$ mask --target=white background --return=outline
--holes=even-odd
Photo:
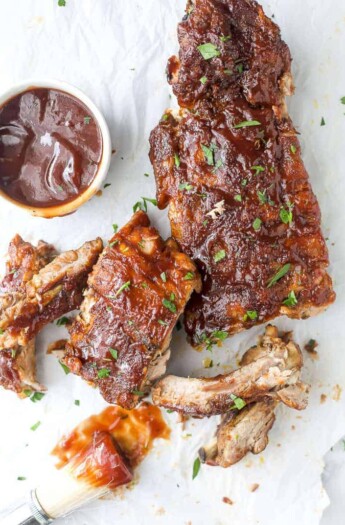
[[[345,109],[338,100],[345,95],[344,53],[345,41],[345,5],[343,0],[324,1],[320,0],[263,1],[267,14],[274,14],[294,57],[293,68],[297,90],[289,105],[295,124],[300,132],[305,161],[322,208],[324,233],[327,237],[338,300],[327,313],[307,321],[277,320],[278,327],[294,330],[297,342],[302,345],[312,337],[318,340],[319,361],[313,361],[306,355],[304,379],[313,385],[309,407],[302,415],[280,406],[276,424],[270,435],[270,445],[260,457],[250,456],[228,471],[203,466],[196,480],[191,480],[192,466],[198,447],[211,437],[216,420],[188,422],[185,431],[176,423],[176,415],[165,415],[174,432],[170,442],[160,442],[139,469],[137,486],[113,501],[98,502],[60,522],[82,525],[117,523],[124,525],[162,524],[167,525],[255,525],[318,524],[329,499],[322,484],[323,457],[345,432],[345,394],[338,402],[332,399],[335,385],[345,386],[344,327],[345,299],[344,275],[345,255],[344,161]],[[164,73],[167,58],[177,50],[176,26],[184,11],[184,0],[66,0],[66,7],[57,7],[57,0],[2,0],[0,7],[0,90],[29,77],[53,77],[75,84],[94,99],[106,116],[117,153],[113,159],[108,180],[112,185],[72,216],[48,221],[31,217],[4,202],[0,201],[0,254],[5,254],[11,237],[17,232],[33,243],[42,238],[53,243],[61,250],[77,247],[84,241],[99,235],[110,238],[113,223],[124,224],[131,216],[133,204],[142,196],[154,197],[155,187],[148,156],[148,136],[167,106],[173,104]],[[40,403],[19,400],[10,392],[0,391],[0,509],[48,474],[52,463],[49,453],[58,438],[81,420],[105,406],[99,394],[76,377],[66,376],[54,358],[45,354],[47,343],[63,335],[64,329],[50,326],[39,337],[38,376],[48,387],[48,393]],[[321,525],[338,525],[344,521],[344,501],[339,495],[345,481],[345,452],[340,445],[327,455],[326,485],[334,496],[334,501]],[[171,370],[181,374],[202,374],[202,355],[188,347],[181,332],[174,336]],[[214,361],[227,365],[234,363],[234,354],[251,346],[262,329],[256,328],[227,341],[223,348],[214,350]],[[164,235],[170,234],[166,214],[150,207],[150,217]],[[39,419],[42,425],[33,433],[29,428]],[[258,482],[260,488],[253,494],[248,488]],[[235,503],[231,506],[221,501],[225,495]],[[210,372],[217,373],[227,369],[221,365]],[[320,405],[320,396],[327,394],[327,401]],[[81,399],[80,408],[74,405],[74,399]],[[17,476],[25,476],[27,481],[17,481]],[[327,126],[319,126],[323,116]]]

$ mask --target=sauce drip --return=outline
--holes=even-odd
[[[57,468],[63,467],[69,463],[74,464],[85,464],[78,458],[88,455],[100,433],[103,437],[105,433],[114,440],[130,468],[137,466],[151,450],[154,440],[158,438],[169,439],[170,435],[170,430],[163,418],[159,408],[146,402],[132,410],[127,410],[117,406],[110,406],[97,415],[93,415],[83,421],[69,434],[60,440],[51,453],[59,458]],[[89,483],[94,484],[89,471],[82,470]],[[115,454],[108,454],[110,458]],[[105,478],[109,480],[109,473]]]
[[[26,205],[38,207],[49,207],[69,202],[76,198],[88,188],[96,176],[102,156],[102,138],[100,129],[95,118],[81,101],[69,94],[61,91],[47,88],[31,88],[7,101],[0,109],[0,189],[13,199]]]

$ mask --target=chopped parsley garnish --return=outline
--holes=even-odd
[[[193,468],[192,479],[193,480],[196,478],[199,473],[201,465],[200,459],[198,458],[196,458],[193,464]]]
[[[184,276],[183,280],[190,280],[194,279],[195,276],[193,272],[186,272],[188,273]]]
[[[175,412],[173,411],[175,410],[170,409],[167,409],[166,412],[170,414]]]
[[[163,271],[160,275],[161,278],[164,283],[167,281],[166,273],[164,272]]]
[[[56,323],[57,326],[63,326],[69,323],[69,319],[65,316],[63,316],[63,317],[57,320]]]
[[[91,119],[91,117],[89,116],[85,116],[84,119],[84,123],[88,125],[90,123]]]
[[[23,476],[19,476],[18,475],[17,480],[22,481],[27,479],[27,478]],[[62,0],[58,0],[60,1]]]
[[[107,368],[102,368],[98,370],[97,375],[99,379],[101,379],[109,377],[111,370]]]
[[[238,202],[242,202],[242,196],[239,194],[238,194],[234,196],[234,200]]]
[[[257,193],[259,200],[261,204],[266,204],[268,199],[267,200],[266,190],[262,191],[264,192],[260,191],[257,191]]]
[[[119,243],[119,240],[117,239],[109,243],[109,247],[113,247]]]
[[[116,360],[118,359],[118,352],[117,350],[113,348],[109,348],[109,351],[113,359]]]
[[[31,401],[35,403],[41,400],[45,395],[44,393],[40,392],[35,392],[31,395],[30,399]],[[25,394],[28,391],[24,391]],[[30,395],[29,393],[29,396],[26,397],[29,397]]]
[[[160,325],[165,326],[169,326],[169,322],[168,324],[166,321],[159,319],[158,322]]]
[[[76,406],[80,406],[80,400],[76,399],[74,402],[74,403]]]
[[[293,220],[293,212],[292,214],[293,205],[289,204],[288,205],[288,209],[282,208],[280,211],[280,217],[281,221],[285,224],[291,224]]]
[[[176,167],[179,168],[181,163],[179,155],[176,152],[174,155],[174,162]]]
[[[256,218],[253,222],[252,227],[253,225],[254,230],[257,231],[261,228],[262,222],[263,221],[259,218]]]
[[[149,173],[144,173],[145,178],[146,177],[149,177]]]
[[[116,295],[108,295],[107,297],[111,299],[116,299],[118,296],[120,294],[125,290],[129,288],[131,285],[131,281],[127,281],[119,288],[115,294]]]
[[[197,48],[205,60],[209,60],[215,57],[216,57],[220,56],[220,52],[214,44],[210,43],[206,43],[197,47]]]
[[[325,126],[326,124],[324,117],[322,117],[321,120],[320,126]]]
[[[147,202],[149,202],[155,206],[157,206],[157,202],[156,199],[144,197],[142,197],[141,196],[142,202],[139,201],[135,203],[135,204],[133,207],[133,211],[134,213],[139,210],[141,210],[147,212],[148,208],[147,206]]]
[[[4,334],[4,330],[0,328],[0,335],[3,335]]]
[[[66,0],[58,0],[58,6],[62,6],[62,7],[66,6]],[[25,479],[27,478],[22,478]]]
[[[345,105],[345,96],[340,99],[341,103]]]
[[[59,362],[60,366],[61,366],[67,376],[70,372],[70,371],[69,367],[65,365],[65,364],[60,361]]]
[[[259,165],[255,165],[250,168],[250,169],[256,172],[254,174],[256,177],[260,172],[264,172],[265,170],[265,168],[263,166]]]
[[[209,147],[208,147],[205,145],[201,144],[201,147],[204,154],[205,160],[206,160],[208,165],[210,165],[214,166],[214,149],[215,149],[214,145],[212,145]]]
[[[273,286],[275,284],[283,277],[288,273],[291,267],[291,265],[292,264],[288,263],[278,270],[278,271],[268,283],[267,286],[267,288],[269,288]]]
[[[206,333],[201,334],[200,339],[201,343],[206,345],[206,350],[211,351],[212,351],[212,347],[213,345],[218,343],[219,342],[223,342],[228,336],[229,335],[227,331],[219,330],[215,330],[217,331],[212,332],[208,337]]]
[[[169,310],[170,312],[175,313],[176,313],[177,309],[175,303],[174,305],[173,299],[171,300],[169,300],[165,298],[162,301],[163,306]]]
[[[11,356],[13,360],[16,356],[16,352],[17,353],[15,349],[11,349]]]
[[[218,263],[218,262],[222,260],[226,257],[226,253],[225,250],[219,250],[214,256],[214,262]]]
[[[166,113],[162,115],[164,116],[161,117],[161,121],[166,121],[168,118],[169,116],[170,115]]]
[[[118,225],[116,224],[114,224],[112,225],[114,233],[116,233],[118,230]]]
[[[105,183],[103,187],[105,189],[110,186],[111,186],[111,183]]]
[[[144,396],[145,394],[146,393],[138,390],[134,390],[133,389],[132,394],[139,396]]]
[[[200,81],[202,85],[205,85],[207,81],[208,80],[206,76],[204,76],[200,78]]]
[[[41,421],[37,421],[35,424],[30,427],[30,430],[34,431],[38,429],[37,428],[41,425]]]
[[[296,146],[292,145],[290,146],[290,150],[293,155],[295,154],[297,150]]]
[[[230,409],[231,410],[235,408],[238,410],[242,410],[246,405],[246,402],[241,398],[233,394],[230,394],[230,397],[234,404]]]
[[[227,36],[224,35],[220,37],[220,40],[223,42],[225,42],[231,39],[232,37],[231,35],[227,35]]]
[[[247,310],[245,316],[244,314],[243,320],[246,321],[249,319],[254,321],[255,320],[258,318],[258,314],[257,311],[253,310]]]
[[[241,182],[241,185],[244,187],[247,185],[248,181],[247,179],[243,179]]]
[[[224,71],[223,71],[225,74],[231,76],[229,75],[233,75],[231,74],[233,73],[232,70],[228,69],[224,69]]]
[[[187,182],[183,182],[185,183],[180,183],[178,189],[181,191],[185,190],[187,191],[191,191],[194,187],[190,184]]]
[[[236,65],[236,70],[237,68],[238,73],[241,73],[239,74],[243,73],[243,70],[244,68],[242,63],[240,63]]]
[[[297,305],[298,304],[298,300],[297,299],[294,291],[291,291],[288,296],[283,302],[284,305],[289,307],[293,307]]]
[[[234,126],[234,129],[238,129],[247,127],[251,127],[261,125],[261,122],[260,122],[256,120],[251,120],[253,121],[243,121],[239,123]]]

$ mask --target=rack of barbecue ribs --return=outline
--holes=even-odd
[[[194,289],[200,291],[200,278],[193,262],[180,251],[173,240],[163,241],[155,228],[151,226],[147,215],[139,210],[119,232],[114,235],[103,252],[89,277],[81,312],[70,328],[70,338],[65,347],[65,354],[62,361],[71,371],[97,386],[106,401],[127,408],[133,408],[157,378],[164,374],[170,353],[169,348],[172,331]]]
[[[180,105],[180,111],[167,111],[150,136],[150,156],[155,172],[158,206],[162,209],[169,205],[169,215],[173,236],[183,251],[195,261],[201,273],[203,285],[201,294],[193,294],[185,313],[185,325],[188,336],[194,345],[216,341],[218,332],[229,335],[284,314],[292,318],[306,318],[323,310],[336,299],[327,269],[329,263],[327,248],[320,227],[320,210],[301,157],[301,150],[296,131],[287,111],[284,97],[293,93],[290,51],[281,38],[279,28],[264,13],[261,7],[253,0],[196,0],[188,3],[187,13],[177,30],[180,46],[179,57],[173,56],[168,63],[168,79]]]
[[[245,353],[237,370],[225,375],[220,375],[213,378],[183,378],[169,375],[157,382],[152,391],[153,402],[162,407],[195,417],[208,417],[214,415],[223,415],[214,440],[200,450],[200,459],[209,464],[227,467],[242,459],[247,452],[260,453],[267,445],[269,432],[275,420],[275,409],[280,401],[291,409],[302,410],[307,407],[309,386],[301,381],[300,377],[303,361],[300,349],[291,339],[291,333],[284,334],[280,337],[276,327],[269,325],[257,345],[251,348]]]
[[[79,307],[82,300],[82,294],[87,282],[87,278],[98,258],[103,248],[103,242],[99,239],[86,243],[78,249],[65,252],[55,257],[54,249],[41,241],[36,249],[17,235],[10,245],[7,272],[0,286],[0,384],[6,388],[13,390],[21,394],[26,389],[41,390],[42,386],[37,383],[35,377],[35,363],[34,354],[35,350],[34,337],[45,325],[70,311]]]
[[[6,265],[6,272],[5,276],[0,284],[0,297],[2,308],[8,308],[18,300],[25,294],[25,287],[27,282],[57,255],[53,246],[41,241],[40,241],[36,247],[25,241],[17,234],[10,243],[8,251],[8,259]],[[43,386],[37,382],[35,368],[35,342],[32,338],[26,345],[22,346],[18,344],[12,346],[9,350],[0,349],[0,385],[21,395],[25,389],[43,391]]]

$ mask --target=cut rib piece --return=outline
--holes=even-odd
[[[156,230],[150,224],[149,219],[144,212],[137,212],[127,224],[109,242],[88,280],[88,287],[81,308],[81,312],[70,329],[70,340],[66,346],[63,362],[72,372],[97,385],[106,401],[128,408],[133,408],[147,389],[150,382],[164,373],[172,331],[192,292],[200,289],[200,279],[195,266],[188,257],[179,251],[175,242],[171,240],[164,242]]]
[[[68,251],[59,255],[36,274],[25,284],[25,290],[15,297],[15,301],[9,301],[8,295],[3,296],[0,305],[0,348],[9,349],[27,345],[40,330],[48,323],[79,306],[82,300],[82,292],[86,285],[88,275],[96,262],[103,247],[102,242],[99,238],[93,241],[87,242],[77,250]]]
[[[170,375],[160,380],[154,387],[152,391],[152,399],[155,404],[163,407],[196,417],[206,417],[227,412],[234,406],[234,399],[239,398],[248,404],[263,398],[277,399],[290,406],[300,410],[305,408],[308,387],[299,381],[303,360],[299,347],[291,341],[285,343],[278,335],[277,329],[272,326],[267,326],[265,335],[261,337],[257,346],[249,349],[243,357],[240,368],[226,375],[219,375],[214,378],[183,378]]]
[[[150,156],[155,171],[158,207],[168,207],[173,236],[182,248],[196,263],[202,275],[203,289],[201,294],[194,294],[186,309],[185,325],[193,345],[203,344],[216,331],[235,333],[283,314],[293,318],[305,318],[325,309],[335,298],[331,279],[326,272],[329,262],[327,249],[320,227],[320,210],[304,167],[296,132],[286,110],[285,97],[293,92],[290,68],[291,59],[288,47],[281,39],[278,27],[264,15],[261,7],[253,0],[195,0],[188,8],[189,14],[179,25],[180,54],[170,60],[168,68],[170,83],[183,109],[176,113],[168,112],[152,133]]]
[[[2,307],[14,304],[25,294],[25,286],[28,281],[54,258],[56,254],[54,247],[40,240],[37,247],[36,247],[25,241],[17,234],[10,243],[8,251],[8,260],[6,266],[6,274],[0,285],[0,303]],[[32,390],[41,391],[45,389],[43,385],[39,384],[36,379],[35,360],[35,342],[33,338],[25,346],[15,345],[10,350],[0,349],[0,385],[7,389],[15,391],[20,395],[27,389]]]

